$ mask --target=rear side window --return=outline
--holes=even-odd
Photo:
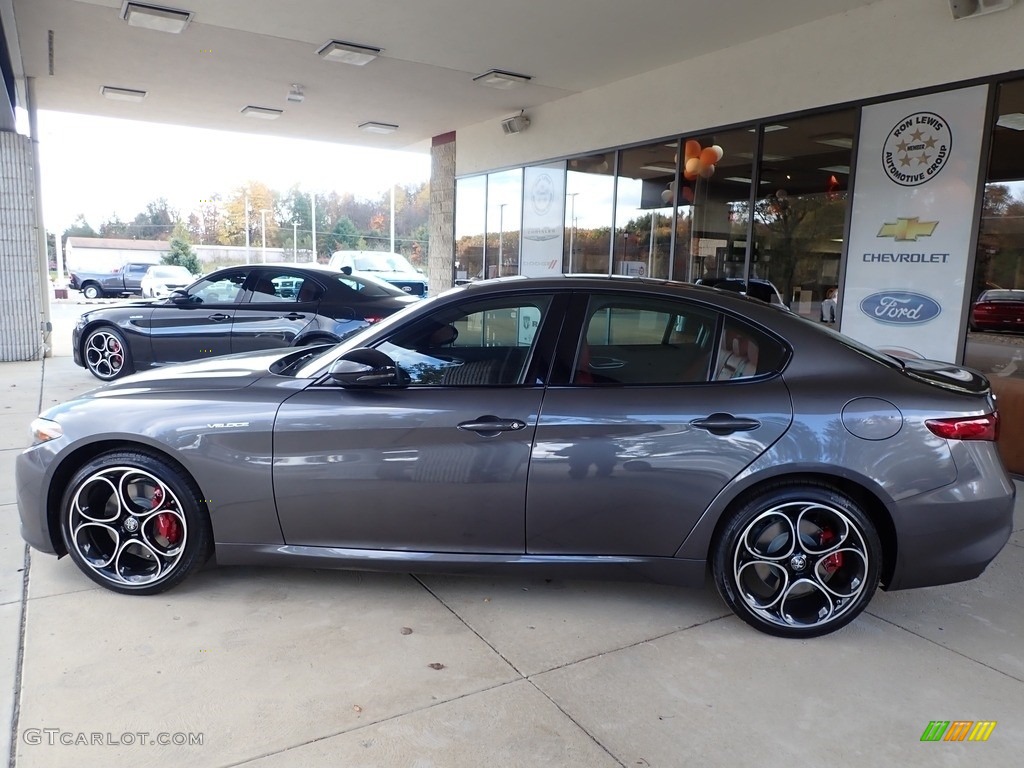
[[[592,296],[589,302],[572,383],[584,385],[618,384],[657,385],[706,382],[714,347],[716,312],[682,302],[639,296]]]
[[[714,379],[718,381],[749,378],[760,375],[777,372],[785,362],[787,351],[781,343],[753,326],[734,318],[726,318],[716,355]]]

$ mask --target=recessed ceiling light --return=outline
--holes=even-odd
[[[831,173],[836,173],[848,175],[850,172],[850,165],[833,165],[819,168],[819,170]]]
[[[1007,128],[1018,131],[1024,131],[1024,113],[1017,112],[1000,115],[996,122],[996,126]]]
[[[380,122],[368,121],[358,125],[358,127],[365,132],[377,134],[389,134],[394,132],[398,129],[398,125]]]
[[[108,99],[135,102],[142,102],[147,95],[147,91],[143,90],[130,89],[108,86],[101,86],[101,94]]]
[[[188,11],[143,3],[125,1],[122,7],[121,16],[131,26],[170,33],[181,33],[188,25],[194,14]]]
[[[488,87],[505,90],[518,87],[529,82],[532,77],[524,75],[493,69],[473,78],[474,82]]]
[[[831,133],[811,137],[811,140],[817,143],[829,146],[846,149],[851,149],[853,145],[853,141],[852,136],[838,133]]]
[[[254,106],[250,105],[245,107],[241,110],[241,114],[250,117],[271,120],[276,119],[283,114],[283,110],[277,109]]]
[[[768,153],[763,153],[761,156],[762,161],[767,162],[781,162],[793,159],[791,156],[787,156]],[[745,159],[753,159],[753,153],[745,152],[737,152],[735,156]]]
[[[358,66],[363,66],[377,58],[380,54],[382,49],[375,47],[362,45],[336,40],[331,40],[322,46],[316,53],[327,60]]]
[[[764,132],[767,133],[788,129],[788,126],[779,124],[770,124],[765,126],[764,127]],[[755,133],[757,129],[753,128],[748,130],[748,132]]]
[[[664,165],[650,164],[648,165],[641,165],[640,169],[663,173],[675,174],[675,166]]]

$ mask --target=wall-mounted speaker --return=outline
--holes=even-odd
[[[529,118],[521,114],[506,118],[501,121],[502,128],[505,135],[516,134],[521,132],[527,128],[530,124]]]
[[[1015,0],[949,0],[950,10],[955,20],[974,17],[1008,9],[1014,4]]]

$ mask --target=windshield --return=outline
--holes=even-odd
[[[400,254],[382,252],[378,254],[361,254],[354,258],[355,269],[359,271],[376,272],[416,272],[415,268]]]
[[[178,279],[188,281],[192,281],[192,276],[190,272],[183,267],[175,266],[167,266],[163,267],[153,267],[148,270],[148,276],[156,278]]]

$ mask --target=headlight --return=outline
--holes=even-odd
[[[52,440],[63,436],[63,430],[60,424],[51,420],[38,417],[31,422],[30,428],[33,438],[33,444],[38,444]]]

